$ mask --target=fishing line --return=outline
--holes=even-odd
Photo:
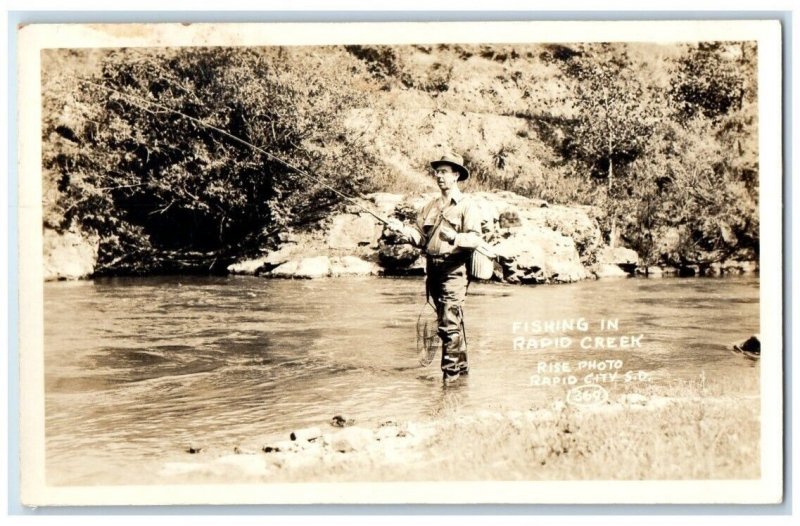
[[[349,201],[384,224],[388,225],[389,221],[363,205],[354,198],[340,191],[323,181],[319,176],[315,177],[289,162],[225,130],[182,112],[159,103],[106,86],[82,78],[72,77],[81,83],[116,94],[126,99],[134,105],[158,118],[158,114],[147,107],[139,104],[145,104],[177,115],[196,123],[205,128],[210,129],[236,142],[249,147],[290,169],[299,175],[312,182],[317,183],[341,197]]]

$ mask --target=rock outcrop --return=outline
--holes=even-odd
[[[686,276],[750,273],[758,270],[756,262],[729,261],[702,265],[686,263],[675,267],[641,266],[637,253],[627,247],[606,247],[592,207],[554,205],[505,191],[470,193],[482,216],[483,237],[497,256],[492,280],[518,284],[566,283],[591,278],[625,277],[635,274],[656,277],[671,274]],[[230,273],[289,279],[391,275],[424,275],[425,257],[420,250],[400,240],[366,209],[383,218],[396,218],[408,223],[414,222],[417,211],[436,193],[404,195],[385,193],[374,193],[347,205],[312,228],[304,231],[285,231],[280,234],[278,247],[255,257],[236,262],[226,268]],[[73,230],[61,233],[45,228],[44,241],[44,260],[45,280],[76,279],[91,276],[95,270],[98,250],[98,239]]]
[[[94,273],[98,254],[98,239],[92,236],[88,236],[73,229],[60,233],[45,227],[43,234],[43,269],[45,281],[79,279],[89,277]]]
[[[635,251],[621,248],[612,250],[604,249],[600,228],[590,207],[551,205],[546,202],[505,192],[479,192],[470,194],[482,216],[483,237],[497,255],[493,280],[519,284],[562,283],[579,281],[595,275],[609,275],[596,270],[597,261],[610,265],[619,273],[632,272],[638,260]],[[409,223],[413,222],[417,211],[436,193],[403,195],[376,193],[365,197],[358,205],[350,204],[312,230],[300,233],[284,233],[280,247],[261,257],[236,263],[227,269],[231,272],[281,278],[313,278],[343,276],[388,275],[422,275],[425,271],[425,258],[420,250],[400,240],[375,217],[363,210],[368,209],[385,218],[396,218]]]
[[[477,204],[482,216],[483,236],[498,256],[494,278],[499,281],[522,284],[571,282],[584,279],[589,276],[582,261],[592,261],[601,243],[601,234],[596,221],[591,218],[586,207],[549,206],[545,201],[526,198],[510,192],[480,192],[469,195]],[[424,262],[420,251],[406,244],[400,244],[389,235],[382,239],[379,254],[379,261],[388,274],[416,274],[424,271]],[[407,218],[411,215],[405,211],[418,209],[435,194],[410,196],[398,203],[394,216]]]

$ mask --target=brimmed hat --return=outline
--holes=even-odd
[[[445,153],[440,159],[430,162],[430,166],[435,170],[439,166],[445,164],[449,165],[454,168],[459,174],[458,182],[469,178],[469,172],[463,165],[464,161],[462,156],[452,153]]]

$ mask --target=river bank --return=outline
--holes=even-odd
[[[677,261],[672,257],[681,238],[676,232],[666,233],[659,241],[659,257],[656,263],[642,260],[635,251],[623,246],[607,246],[597,218],[599,211],[591,207],[554,205],[505,191],[501,192],[477,192],[471,195],[482,215],[483,238],[497,255],[492,281],[516,284],[570,283],[587,279],[629,277],[636,274],[651,277],[674,276],[715,276],[758,272],[757,262],[732,260]],[[435,194],[405,194],[375,193],[366,196],[304,230],[287,229],[277,235],[277,245],[262,249],[259,256],[242,258],[226,267],[228,273],[277,278],[305,279],[354,276],[396,276],[424,274],[425,260],[421,251],[396,239],[369,210],[384,218],[393,217],[412,224],[417,210]],[[75,228],[60,234],[45,228],[44,277],[46,281],[89,278],[96,274],[99,241],[97,236],[85,235]]]
[[[718,384],[701,380],[646,387],[639,392],[626,393],[599,405],[577,406],[557,401],[549,407],[500,411],[494,410],[463,411],[455,393],[453,405],[421,421],[385,421],[372,426],[332,427],[344,424],[340,418],[315,428],[266,439],[261,451],[249,451],[233,445],[228,451],[191,446],[183,459],[164,463],[158,475],[165,482],[310,482],[438,480],[644,480],[758,478],[760,469],[760,398],[741,391],[741,384]]]

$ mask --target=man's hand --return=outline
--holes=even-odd
[[[443,226],[440,231],[439,236],[441,239],[449,243],[453,243],[455,241],[457,233],[451,228]]]

